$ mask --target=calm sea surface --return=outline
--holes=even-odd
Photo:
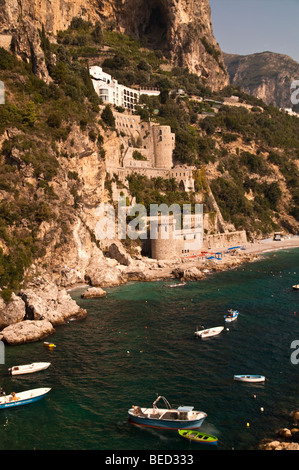
[[[30,405],[8,410],[0,410],[0,449],[131,450],[148,450],[157,451],[198,449],[198,445],[184,440],[174,431],[141,428],[128,423],[127,412],[131,405],[150,406],[158,394],[163,395],[173,404],[189,405],[206,412],[208,416],[201,429],[206,432],[218,436],[220,443],[215,450],[244,449],[256,449],[262,437],[271,437],[277,428],[289,425],[287,415],[299,405],[298,384],[299,366],[291,363],[291,343],[299,338],[299,293],[292,290],[292,285],[299,282],[299,249],[266,254],[262,260],[231,271],[215,274],[205,281],[187,283],[184,287],[173,289],[166,287],[173,282],[135,283],[107,290],[107,299],[84,300],[80,298],[82,289],[71,294],[89,313],[85,320],[58,327],[51,339],[57,346],[52,352],[46,349],[42,342],[15,347],[6,347],[6,364],[0,366],[0,384],[7,393],[41,387],[53,387],[46,399]],[[195,339],[193,334],[197,326],[211,327],[224,325],[223,315],[231,306],[241,311],[238,320],[219,336],[205,341]],[[22,377],[8,377],[7,367],[38,361],[50,361],[53,365],[46,371]],[[241,384],[233,381],[233,374],[263,374],[268,379],[264,385]]]

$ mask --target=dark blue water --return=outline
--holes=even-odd
[[[294,408],[299,408],[298,387],[299,366],[291,363],[291,343],[299,338],[299,323],[298,293],[292,290],[292,285],[299,282],[299,249],[269,254],[261,261],[247,265],[236,270],[216,274],[204,281],[188,283],[184,288],[168,289],[167,284],[174,282],[137,283],[109,289],[106,299],[84,300],[80,298],[81,291],[73,292],[73,296],[88,312],[88,317],[80,322],[71,322],[57,329],[51,340],[58,346],[52,352],[46,349],[42,342],[16,347],[6,347],[6,366],[0,366],[0,384],[7,393],[45,386],[53,388],[46,398],[32,405],[0,411],[0,449],[152,450],[157,451],[198,449],[198,445],[184,440],[173,431],[138,428],[127,421],[127,410],[133,405],[150,406],[158,394],[163,395],[173,404],[190,405],[209,414],[201,429],[218,437],[221,442],[216,450],[239,449],[256,449],[261,439],[272,436],[277,428],[289,425],[287,416]],[[196,340],[193,335],[196,326],[224,326],[223,315],[232,306],[240,311],[239,319],[219,336],[206,341]],[[51,361],[49,370],[29,376],[7,377],[7,367],[34,361]],[[264,386],[233,382],[233,375],[243,373],[262,374],[268,378]]]

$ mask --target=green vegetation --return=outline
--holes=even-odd
[[[5,82],[6,104],[0,108],[0,135],[3,141],[0,163],[0,284],[2,298],[9,300],[11,293],[19,288],[27,269],[34,260],[43,256],[48,240],[40,238],[41,224],[46,224],[61,232],[61,245],[65,241],[69,225],[64,210],[70,213],[82,203],[80,192],[81,182],[77,171],[66,171],[70,201],[61,200],[55,184],[64,160],[72,157],[62,147],[66,141],[72,146],[70,135],[75,126],[98,146],[100,156],[104,159],[103,137],[98,130],[99,122],[104,131],[116,127],[111,106],[106,106],[100,114],[100,100],[93,88],[87,59],[99,58],[104,70],[125,85],[156,87],[160,89],[160,97],[143,97],[137,110],[142,119],[170,126],[176,135],[175,162],[194,166],[196,191],[208,194],[207,174],[213,175],[209,183],[225,219],[235,224],[237,229],[246,229],[249,233],[266,234],[283,225],[283,216],[291,216],[299,221],[299,177],[298,170],[299,142],[299,119],[281,113],[277,109],[243,93],[240,89],[230,86],[218,93],[213,93],[207,86],[207,81],[179,67],[171,67],[160,51],[149,51],[140,41],[108,29],[104,31],[99,23],[94,25],[79,18],[74,18],[69,29],[58,33],[57,43],[50,43],[43,27],[40,33],[41,45],[51,81],[48,85],[33,74],[31,65],[18,60],[15,55],[0,48],[0,79]],[[129,192],[148,208],[150,204],[195,204],[196,194],[183,192],[174,179],[155,178],[151,180],[143,176],[132,175],[128,178]],[[223,106],[223,97],[237,95],[241,103],[250,104],[253,108]],[[219,52],[203,39],[202,43],[208,53],[219,59]],[[285,199],[279,179],[284,183],[288,193]],[[111,192],[111,180],[106,178],[105,188]],[[143,159],[141,152],[135,151],[133,158]],[[292,221],[288,221],[288,229],[293,230]],[[183,95],[177,93],[178,88],[185,90]],[[136,144],[140,149],[142,144],[136,139]],[[3,135],[8,128],[11,133]]]
[[[194,193],[187,193],[179,188],[177,181],[173,178],[169,179],[165,179],[161,177],[150,179],[145,176],[134,174],[127,177],[130,192],[136,199],[137,204],[145,205],[148,215],[150,214],[150,204],[165,204],[169,206],[176,203],[182,207],[185,204],[191,204],[193,207],[195,203]]]
[[[11,292],[18,289],[27,269],[35,259],[43,256],[48,241],[39,238],[39,228],[43,222],[58,224],[58,231],[66,232],[57,215],[59,211],[57,207],[59,201],[51,183],[58,173],[60,166],[59,160],[61,156],[58,149],[60,144],[66,141],[74,123],[98,137],[97,117],[99,100],[94,91],[86,64],[70,57],[63,46],[50,44],[43,30],[41,34],[41,42],[45,55],[48,70],[53,82],[48,85],[34,75],[31,70],[30,64],[26,64],[4,49],[0,48],[0,78],[5,83],[6,103],[0,107],[0,136],[9,128],[14,130],[8,139],[4,140],[0,157],[0,191],[5,191],[0,207],[0,285],[2,297],[9,301]],[[75,206],[79,201],[77,189],[79,183],[76,180],[71,189]],[[24,172],[36,180],[36,186],[26,182],[23,175]],[[51,61],[53,51],[56,55],[55,66]],[[102,142],[99,135],[98,143],[101,150]]]

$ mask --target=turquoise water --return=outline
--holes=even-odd
[[[199,445],[184,440],[174,431],[141,428],[128,423],[127,412],[131,405],[150,406],[158,394],[163,395],[173,404],[189,405],[206,412],[208,416],[201,429],[205,432],[217,435],[220,442],[215,450],[240,449],[255,449],[262,438],[271,437],[277,428],[287,426],[289,412],[299,407],[298,388],[299,365],[293,365],[290,360],[292,342],[299,339],[299,326],[298,292],[293,291],[291,286],[299,281],[299,249],[267,254],[262,261],[249,264],[236,270],[215,274],[205,281],[187,283],[183,288],[170,289],[166,286],[173,282],[137,283],[109,289],[106,299],[84,300],[80,298],[82,289],[71,294],[88,312],[87,318],[80,322],[72,322],[57,328],[51,339],[57,346],[52,352],[46,349],[42,342],[15,347],[6,347],[6,365],[0,367],[0,384],[7,393],[39,387],[52,387],[50,394],[44,399],[34,404],[14,409],[0,411],[0,449],[131,450],[167,451],[172,450],[197,450]],[[195,327],[202,325],[207,327],[224,325],[223,315],[231,306],[241,311],[238,320],[219,336],[203,341],[194,338]],[[7,367],[34,361],[49,361],[53,364],[48,370],[29,376],[7,377]],[[268,378],[264,385],[241,384],[233,381],[233,375],[243,373],[262,374]]]

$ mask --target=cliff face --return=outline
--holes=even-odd
[[[245,56],[229,54],[224,54],[224,58],[229,74],[231,83],[242,88],[247,93],[261,99],[267,104],[273,104],[280,108],[291,108],[291,90],[290,92],[291,83],[299,77],[299,64],[288,56],[270,52],[264,52]]]
[[[214,89],[218,89],[228,84],[227,73],[223,61],[221,51],[215,40],[212,29],[210,4],[208,0],[193,1],[183,0],[178,1],[170,0],[127,0],[123,3],[121,11],[116,14],[120,28],[126,32],[132,34],[145,41],[148,47],[162,50],[176,65],[188,68],[192,72],[207,78],[207,84]]]
[[[214,90],[220,89],[227,85],[229,80],[220,49],[214,37],[211,22],[211,14],[209,0],[190,1],[184,0],[125,0],[121,2],[114,0],[4,0],[0,5],[0,33],[14,33],[20,56],[27,56],[32,61],[32,55],[39,55],[37,42],[28,36],[28,30],[31,32],[44,26],[47,33],[54,35],[60,30],[65,30],[70,25],[72,18],[80,16],[93,22],[100,20],[104,26],[113,27],[126,34],[131,34],[144,41],[149,48],[159,49],[176,65],[187,68],[192,72],[207,79],[207,85]],[[26,45],[19,46],[25,38]],[[43,78],[44,70],[40,74]]]

